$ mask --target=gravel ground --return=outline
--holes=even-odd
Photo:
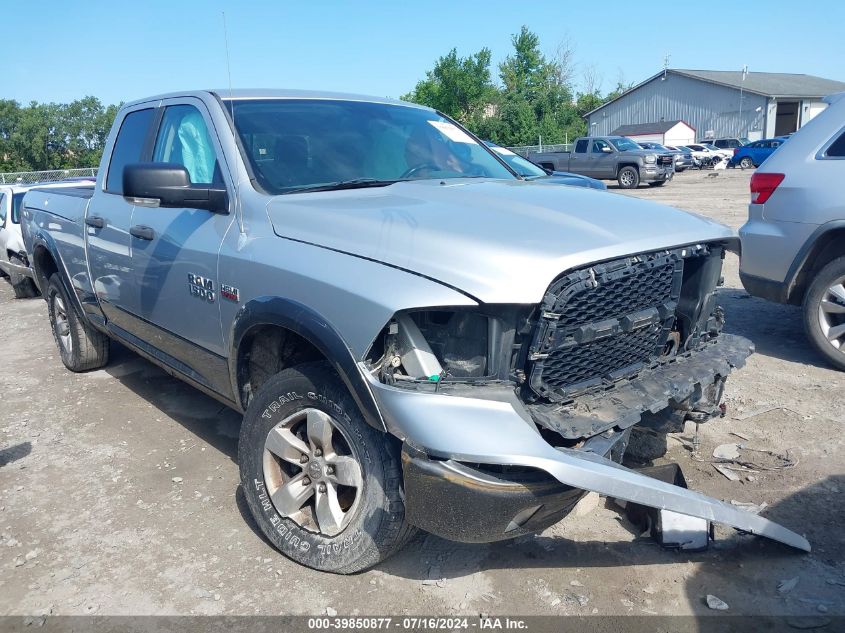
[[[686,449],[694,428],[670,440],[669,458],[681,464],[691,487],[718,498],[767,505],[763,513],[805,535],[815,547],[809,556],[768,541],[717,528],[717,542],[708,552],[692,554],[667,551],[640,537],[610,502],[590,496],[572,516],[535,537],[487,545],[462,545],[423,535],[376,569],[350,577],[322,574],[297,566],[276,553],[258,533],[239,490],[236,453],[240,417],[115,344],[112,361],[105,369],[79,375],[64,371],[50,334],[43,300],[14,300],[9,285],[0,282],[0,340],[4,369],[0,377],[0,615],[102,614],[537,614],[707,614],[706,594],[720,597],[734,614],[845,615],[845,562],[843,444],[845,375],[829,368],[806,344],[798,310],[748,297],[738,282],[736,256],[728,257],[721,300],[728,313],[727,330],[753,338],[759,352],[727,382],[728,417],[701,426],[702,455],[724,442],[742,442],[752,449],[785,452],[799,461],[793,469],[758,472],[732,483]],[[746,216],[749,172],[685,172],[663,188],[624,193],[700,212],[737,228]],[[798,578],[792,590],[778,591],[779,582]],[[746,450],[742,455],[760,463],[767,455]]]

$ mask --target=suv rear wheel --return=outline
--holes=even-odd
[[[742,169],[749,169],[754,167],[753,161],[750,157],[746,156],[741,159],[739,164]]]
[[[251,511],[263,533],[285,556],[303,565],[322,571],[349,574],[371,567],[398,550],[415,532],[405,520],[399,450],[392,437],[373,428],[366,423],[344,385],[328,364],[320,362],[303,364],[283,371],[269,379],[257,392],[244,417],[239,440],[239,461],[243,490]]]
[[[840,257],[827,264],[817,275],[806,293],[803,306],[805,329],[810,340],[816,348],[832,365],[841,370],[845,370],[845,257]]]

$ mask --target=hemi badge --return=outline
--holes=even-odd
[[[232,286],[225,284],[221,284],[220,295],[224,298],[235,302],[239,302],[239,289]]]

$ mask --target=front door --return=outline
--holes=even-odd
[[[93,197],[85,219],[85,233],[91,282],[104,314],[111,323],[125,330],[130,330],[134,319],[136,289],[133,282],[129,232],[133,206],[123,196],[122,180],[124,166],[142,161],[151,126],[155,117],[155,108],[148,106],[142,106],[128,112],[121,123],[107,171],[98,185],[101,189]]]
[[[593,141],[590,156],[590,172],[588,175],[595,178],[611,178],[615,177],[615,169],[616,163],[613,148],[607,141],[599,139]]]
[[[132,249],[132,267],[135,284],[138,290],[136,311],[149,325],[142,338],[189,366],[209,383],[215,382],[206,372],[211,370],[206,352],[212,352],[212,365],[224,355],[219,306],[218,252],[226,232],[234,220],[234,214],[221,214],[199,209],[150,207],[137,205],[133,211],[129,238]],[[152,154],[152,162],[176,163],[186,167],[193,184],[225,184],[232,191],[231,183],[224,183],[222,153],[214,127],[203,103],[196,98],[163,101],[163,110]]]

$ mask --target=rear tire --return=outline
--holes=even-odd
[[[82,372],[102,367],[108,362],[109,352],[109,338],[93,328],[80,317],[71,303],[58,274],[53,274],[48,282],[47,295],[48,310],[52,331],[64,365],[73,372]]]
[[[38,290],[31,278],[12,272],[9,276],[9,280],[12,286],[16,298],[32,298],[38,296]],[[9,259],[11,263],[23,266],[25,265],[21,258],[15,255],[10,255]]]
[[[639,172],[635,167],[627,166],[621,169],[618,173],[617,180],[620,188],[627,189],[633,189],[637,188],[640,182],[640,177]]]
[[[354,573],[376,565],[402,547],[416,531],[405,519],[399,446],[393,438],[367,424],[344,385],[326,362],[304,364],[283,371],[269,379],[257,392],[245,414],[239,440],[239,461],[242,487],[250,509],[262,532],[282,554],[298,563],[317,570],[342,574]]]
[[[743,157],[740,161],[739,164],[742,169],[749,169],[754,168],[753,160],[749,157],[745,156],[747,157]]]
[[[811,343],[836,369],[845,370],[845,284],[845,257],[841,257],[829,263],[816,275],[806,293],[803,304],[805,330]]]

